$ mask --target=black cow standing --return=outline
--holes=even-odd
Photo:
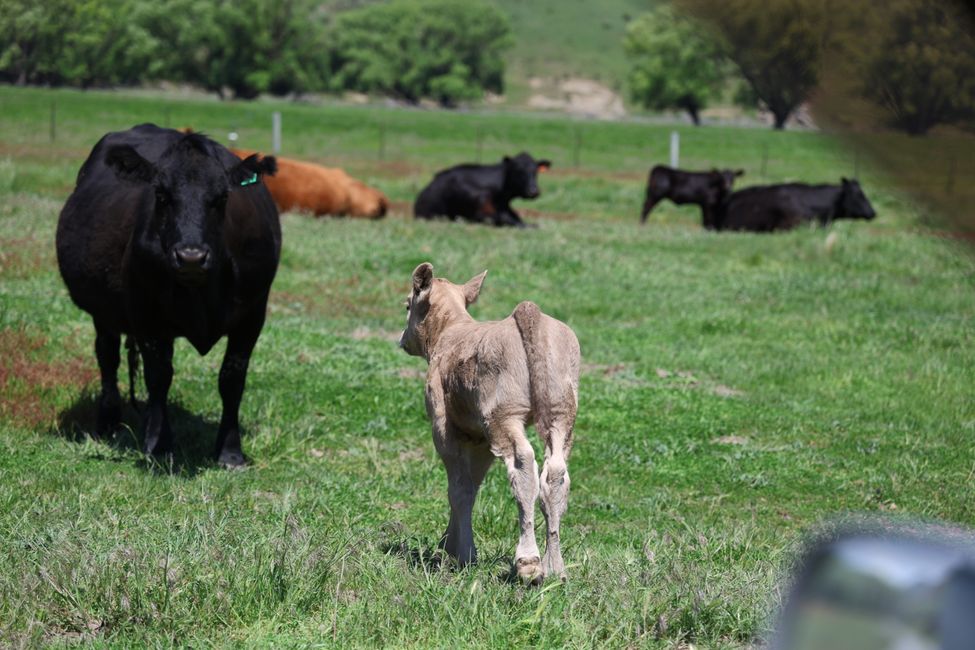
[[[427,218],[444,217],[452,219],[462,218],[476,222],[491,223],[497,226],[525,227],[523,220],[510,205],[511,199],[518,198],[536,199],[540,194],[536,175],[552,166],[549,160],[535,160],[528,154],[523,152],[514,157],[504,157],[500,163],[492,165],[463,164],[438,172],[433,179],[419,194],[414,205],[414,213],[417,218]]]
[[[702,225],[709,230],[715,228],[716,211],[719,205],[731,193],[735,178],[744,174],[744,170],[713,170],[706,172],[689,172],[657,164],[650,172],[647,183],[645,200],[641,213],[640,224],[645,224],[650,212],[657,203],[666,198],[679,205],[696,204],[700,206],[702,211]]]
[[[96,333],[95,349],[101,375],[96,435],[110,435],[120,420],[120,398],[117,382],[121,333],[135,343],[129,354],[130,374],[141,351],[148,394],[144,444],[145,453],[162,454],[172,451],[172,436],[167,414],[167,397],[173,374],[172,361],[174,338],[185,337],[202,356],[224,335],[229,338],[218,380],[223,409],[216,448],[218,462],[230,466],[243,464],[238,416],[249,360],[263,325],[269,291],[280,257],[281,235],[277,210],[259,176],[275,173],[275,159],[251,157],[243,161],[201,134],[188,134],[147,124],[108,134],[97,143],[79,172],[76,187],[61,212],[56,240],[59,268],[74,302],[92,316]]]
[[[717,227],[721,230],[741,230],[763,232],[791,229],[803,223],[816,222],[823,226],[838,218],[872,220],[877,215],[857,181],[843,178],[840,185],[825,184],[811,185],[796,183],[750,187],[733,193],[720,207]]]

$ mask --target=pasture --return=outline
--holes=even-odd
[[[647,168],[665,160],[669,127],[635,123],[592,123],[535,115],[436,112],[269,102],[240,104],[139,93],[84,93],[0,88],[0,623],[0,644],[14,646],[92,642],[113,646],[560,647],[743,648],[762,642],[781,591],[782,577],[805,534],[841,513],[862,512],[975,526],[975,292],[975,262],[962,245],[919,224],[925,215],[840,143],[820,133],[681,127],[684,167],[744,166],[743,184],[781,180],[836,181],[856,168],[879,216],[873,223],[839,222],[830,230],[804,229],[773,236],[704,232],[696,208],[660,204],[642,229],[637,224]],[[170,465],[154,464],[139,455],[137,429],[96,444],[78,436],[93,423],[97,378],[91,321],[71,303],[57,271],[53,242],[57,216],[82,161],[101,134],[145,121],[195,127],[221,140],[234,128],[243,147],[267,148],[272,110],[284,114],[284,154],[338,165],[390,194],[393,214],[379,223],[283,215],[284,247],[264,332],[255,350],[241,411],[249,468],[226,472],[209,461],[221,409],[215,383],[223,343],[202,359],[182,340],[176,347],[171,413],[179,448]],[[571,326],[579,337],[584,361],[569,507],[561,529],[569,582],[531,590],[505,580],[517,537],[517,512],[502,468],[490,471],[473,512],[480,564],[456,572],[434,552],[447,521],[446,484],[423,408],[424,363],[396,348],[411,270],[429,259],[438,273],[459,283],[488,268],[474,317],[500,319],[526,298]],[[434,170],[478,156],[487,162],[522,149],[554,160],[537,202],[515,204],[540,228],[522,231],[412,220],[408,203]],[[122,416],[132,430],[139,418],[128,406]],[[57,120],[53,143],[48,126],[52,100]]]

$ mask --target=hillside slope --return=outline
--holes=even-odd
[[[596,2],[585,0],[538,0],[528,3],[517,0],[490,0],[506,12],[510,18],[515,43],[508,59],[508,91],[512,101],[521,102],[527,89],[527,80],[532,77],[546,78],[576,76],[593,79],[617,91],[622,87],[626,74],[626,62],[622,47],[622,38],[628,21],[646,11],[654,4],[651,0],[603,0]]]

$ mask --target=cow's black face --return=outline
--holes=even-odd
[[[164,166],[165,156],[160,161],[159,170],[152,184],[154,195],[154,208],[151,215],[150,230],[158,239],[158,244],[172,270],[183,284],[198,284],[204,282],[207,275],[219,262],[222,256],[222,226],[230,185],[222,166],[211,158],[199,157],[188,166]]]
[[[718,203],[724,200],[732,192],[734,183],[736,178],[744,174],[744,170],[733,170],[727,169],[723,170],[713,169],[708,174],[708,197],[710,202],[714,203]]]
[[[151,206],[143,215],[143,246],[174,274],[180,283],[188,285],[202,284],[224,258],[223,221],[229,194],[237,186],[257,182],[257,177],[266,171],[273,173],[274,158],[266,159],[269,163],[250,157],[228,171],[199,141],[202,137],[190,135],[173,145],[153,164],[143,158],[131,147],[124,145],[112,148],[106,156],[106,163],[115,169],[117,175],[124,179],[144,183],[152,193]]]
[[[860,219],[871,220],[876,217],[875,211],[856,180],[849,180],[843,177],[842,182],[842,192],[840,205],[842,217]]]
[[[551,166],[551,162],[547,160],[535,160],[528,154],[523,152],[514,157],[505,157],[503,161],[505,173],[505,188],[511,195],[531,199],[537,198],[540,194],[536,175],[541,171],[545,171]]]

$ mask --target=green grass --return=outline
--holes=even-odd
[[[307,106],[176,101],[117,94],[26,91],[0,88],[0,592],[0,645],[58,645],[86,639],[104,645],[489,647],[749,647],[766,636],[784,571],[805,534],[837,514],[854,511],[975,525],[973,382],[975,378],[975,265],[965,249],[916,225],[921,214],[867,168],[860,176],[880,215],[876,223],[837,223],[835,247],[827,248],[822,229],[767,236],[703,233],[694,210],[662,205],[644,229],[635,225],[646,167],[662,155],[668,130],[640,124],[594,124],[529,117]],[[54,264],[53,239],[58,211],[89,148],[104,131],[162,117],[221,135],[233,125],[249,143],[266,142],[270,110],[284,111],[286,153],[347,165],[404,203],[435,169],[472,156],[478,128],[485,134],[484,159],[519,147],[556,159],[535,208],[540,228],[523,232],[411,220],[398,212],[380,223],[283,216],[284,252],[266,326],[253,359],[241,413],[250,468],[239,472],[220,471],[207,460],[221,409],[215,386],[221,348],[202,358],[179,341],[172,398],[179,449],[169,468],[147,463],[136,451],[138,434],[124,431],[112,444],[75,441],[68,423],[91,423],[96,386],[91,320],[71,304]],[[502,469],[491,470],[474,511],[480,565],[456,572],[432,556],[447,516],[445,476],[433,448],[423,406],[423,361],[406,356],[393,343],[404,322],[402,303],[413,267],[425,259],[456,282],[490,269],[474,317],[502,318],[526,298],[572,326],[581,341],[584,362],[569,508],[562,534],[570,581],[530,590],[503,580],[517,537],[516,509]],[[689,163],[745,166],[756,183],[767,146],[769,179],[834,180],[853,156],[824,134],[725,129],[684,131]],[[578,126],[589,143],[578,170],[571,165],[571,137]],[[49,143],[47,118],[52,98],[60,116],[55,143]],[[378,124],[386,124],[385,161],[376,160]]]

